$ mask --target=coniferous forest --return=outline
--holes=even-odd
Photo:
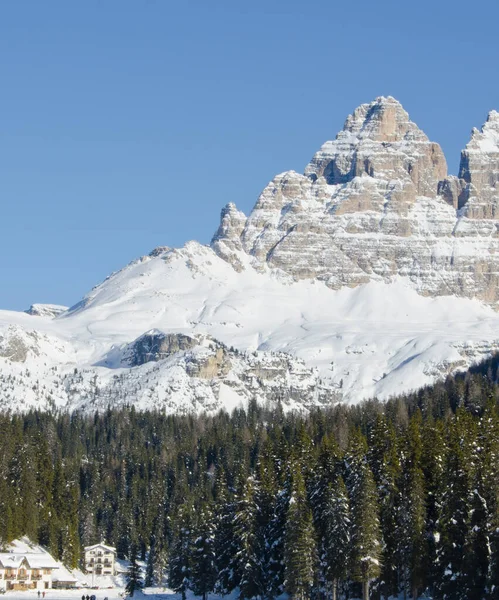
[[[248,409],[208,416],[173,416],[135,411],[133,407],[93,414],[0,414],[0,542],[5,543],[24,534],[44,545],[71,568],[79,565],[82,547],[103,540],[116,546],[120,557],[146,560],[145,585],[167,583],[184,596],[188,589],[204,598],[212,591],[225,595],[236,589],[240,598],[274,598],[287,591],[292,598],[384,598],[394,595],[416,598],[425,592],[438,599],[463,600],[499,599],[499,413],[498,358],[493,358],[469,371],[415,393],[383,403],[374,400],[351,406],[340,405],[305,415],[285,413],[279,408],[271,411],[251,403]]]

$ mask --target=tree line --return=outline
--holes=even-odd
[[[342,404],[304,415],[251,405],[247,409],[207,416],[169,416],[156,412],[138,412],[133,407],[111,409],[93,415],[32,412],[25,414],[0,413],[0,544],[26,534],[71,567],[79,566],[83,547],[103,540],[116,546],[119,557],[146,560],[146,585],[162,584],[168,576],[169,585],[184,596],[190,589],[204,598],[212,591],[225,595],[237,589],[240,598],[274,598],[286,591],[295,599],[354,597],[384,598],[399,594],[416,599],[425,590],[437,598],[457,600],[499,600],[499,421],[496,357],[466,373],[385,403],[370,401],[349,407]]]

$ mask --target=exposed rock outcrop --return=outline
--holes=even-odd
[[[240,260],[238,255],[243,249],[241,238],[246,222],[246,216],[240,211],[236,207],[234,203],[229,203],[222,209],[220,225],[211,242],[213,247],[219,256],[232,263],[235,269],[240,271],[244,268]]]
[[[157,330],[152,330],[142,335],[128,346],[123,354],[122,363],[131,367],[138,366],[150,362],[155,362],[165,359],[174,354],[180,351],[189,350],[198,345],[199,341],[192,337],[182,334],[164,333]]]
[[[48,304],[32,304],[30,308],[24,312],[28,314],[34,316],[40,316],[45,317],[54,318],[62,314],[68,310],[68,307],[60,305]]]
[[[372,280],[391,282],[397,275],[406,278],[423,296],[454,295],[476,298],[495,304],[499,299],[499,186],[499,113],[493,111],[481,131],[474,130],[471,141],[463,152],[459,177],[447,176],[446,162],[439,145],[429,140],[395,99],[381,97],[356,109],[334,141],[327,141],[314,156],[302,176],[292,170],[277,176],[263,191],[246,221],[233,205],[223,215],[222,224],[212,244],[214,251],[240,269],[241,251],[252,257],[255,268],[266,266],[288,273],[295,279],[319,279],[334,290],[346,286],[354,287]]]
[[[486,122],[481,130],[473,129],[471,139],[462,153],[460,166],[459,177],[462,181],[463,191],[460,197],[459,208],[463,208],[463,215],[471,219],[499,219],[499,112],[491,111]]]

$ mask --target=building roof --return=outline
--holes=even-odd
[[[52,580],[53,582],[76,583],[79,581],[69,572],[67,568],[60,564],[58,569],[53,573]]]
[[[18,569],[22,564],[25,559],[28,567],[34,569],[58,569],[59,563],[42,547],[35,544],[25,536],[9,543],[5,552],[0,552],[0,563],[3,568],[11,568]]]
[[[18,569],[22,564],[25,559],[29,568],[40,569],[44,568],[57,569],[59,566],[57,562],[47,553],[18,553],[8,552],[6,553],[0,553],[0,563],[3,568],[11,568]]]
[[[89,546],[84,547],[85,552],[98,548],[103,548],[114,553],[116,553],[116,548],[114,547],[109,546],[103,543],[98,543],[100,544],[96,544]]]

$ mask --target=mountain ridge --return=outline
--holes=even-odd
[[[246,403],[253,399],[265,404],[284,403],[285,408],[309,408],[343,400],[353,402],[374,395],[383,398],[430,383],[499,349],[498,281],[499,265],[499,222],[495,219],[499,197],[499,113],[492,111],[482,130],[475,130],[462,154],[459,176],[448,176],[444,152],[422,132],[393,97],[381,97],[354,110],[334,140],[321,145],[301,175],[291,170],[276,176],[265,188],[247,217],[232,202],[222,209],[220,225],[208,247],[192,241],[181,248],[159,247],[106,278],[73,307],[61,312],[64,307],[37,305],[28,314],[0,311],[0,407],[23,411],[35,406],[52,409],[93,410],[132,402],[143,408],[161,408],[170,412],[211,411]]]

